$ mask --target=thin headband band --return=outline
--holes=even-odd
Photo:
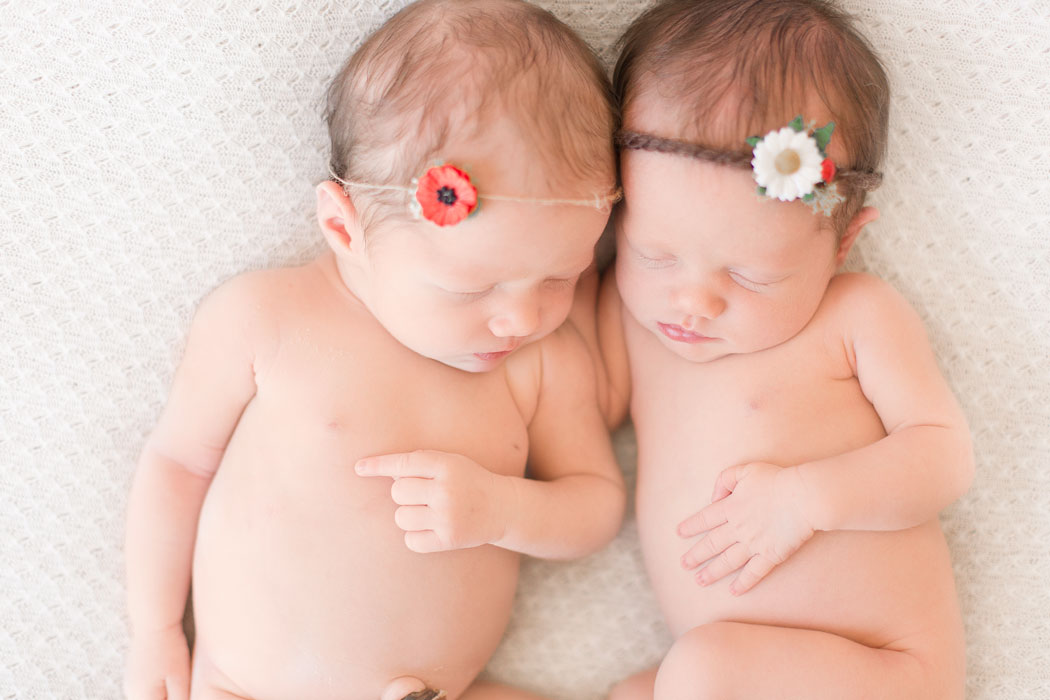
[[[742,168],[750,168],[753,155],[752,151],[728,151],[710,148],[702,145],[658,136],[651,134],[626,130],[620,130],[616,136],[616,141],[622,148],[630,150],[642,150],[679,155],[716,164]],[[865,170],[843,169],[836,171],[836,180],[845,180],[853,187],[867,191],[878,189],[883,179],[882,173]]]
[[[622,196],[622,190],[618,187],[605,195],[595,195],[591,199],[577,198],[535,198],[509,195],[491,194],[478,194],[479,198],[484,199],[547,205],[566,205],[592,207],[599,210],[603,210],[617,202]],[[355,181],[348,181],[341,178],[335,173],[333,167],[329,163],[329,175],[336,181],[345,186],[351,186],[366,189],[388,191],[398,191],[413,194],[417,191],[416,187],[396,185],[380,185]]]

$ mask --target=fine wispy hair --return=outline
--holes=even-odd
[[[890,93],[886,71],[871,45],[855,27],[853,19],[827,0],[666,0],[645,11],[620,38],[621,53],[613,77],[614,94],[628,123],[636,100],[657,100],[675,115],[679,133],[659,134],[716,149],[739,152],[747,139],[787,125],[797,114],[809,119],[827,118],[836,123],[833,139],[845,149],[845,162],[836,162],[837,167],[877,172],[885,156],[888,128]],[[840,190],[847,200],[837,208],[831,223],[839,232],[864,203],[865,190],[844,185]]]
[[[610,187],[615,177],[612,136],[615,120],[609,80],[595,54],[574,32],[547,11],[519,0],[422,0],[404,8],[364,41],[329,85],[325,115],[331,139],[331,168],[341,179],[380,185],[406,185],[443,154],[446,145],[483,137],[488,125],[509,122],[537,157],[530,167],[541,168],[549,188],[570,188],[573,195]],[[403,212],[403,198],[393,193],[371,193],[365,198],[382,211],[382,219]]]

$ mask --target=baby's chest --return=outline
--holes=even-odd
[[[468,456],[494,472],[522,473],[529,444],[525,423],[499,369],[485,374],[472,374],[449,368],[398,347],[329,343],[325,344],[287,344],[270,372],[260,380],[254,410],[259,426],[270,426],[282,440],[321,462],[349,465],[361,457],[420,449],[448,451]]]
[[[841,353],[837,356],[816,334],[803,334],[777,347],[755,354],[730,356],[708,363],[691,363],[681,360],[655,361],[661,347],[641,346],[642,362],[632,362],[633,392],[632,413],[638,434],[640,454],[662,462],[681,463],[680,455],[690,455],[689,463],[716,472],[730,465],[756,460],[788,465],[842,452],[881,438],[882,425]]]

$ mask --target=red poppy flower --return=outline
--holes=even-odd
[[[821,168],[822,181],[829,184],[834,177],[836,170],[834,163],[830,158],[826,158],[822,161]]]
[[[421,206],[423,217],[439,226],[453,225],[463,220],[476,209],[478,200],[476,188],[471,184],[469,177],[466,173],[452,165],[431,167],[419,180],[415,196]]]

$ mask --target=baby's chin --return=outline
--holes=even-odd
[[[683,359],[695,363],[705,363],[714,361],[735,353],[726,342],[721,339],[700,345],[687,344],[668,339],[660,333],[654,333],[666,348]]]
[[[513,350],[500,352],[471,353],[448,358],[430,358],[453,368],[472,373],[483,373],[491,371],[503,365],[509,357],[519,352],[522,348],[536,341],[530,340],[517,346]]]

